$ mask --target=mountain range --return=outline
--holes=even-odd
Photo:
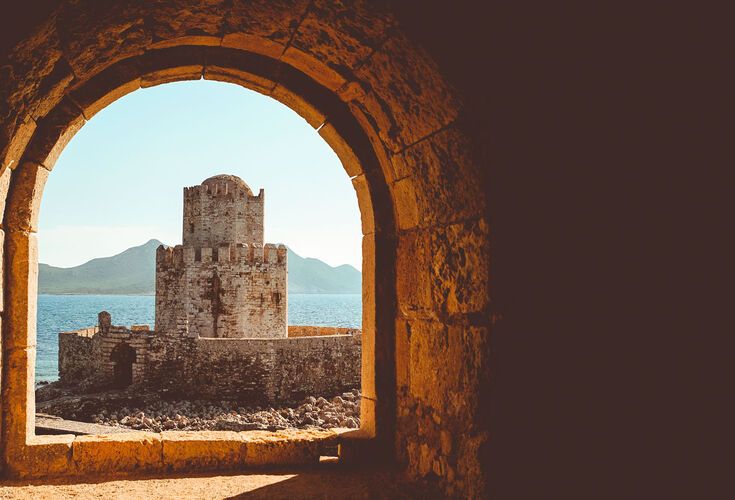
[[[151,295],[155,293],[155,261],[156,249],[163,243],[153,239],[142,245],[132,247],[114,256],[97,258],[78,266],[67,268],[54,267],[43,263],[39,264],[39,294],[114,294]],[[318,259],[301,257],[288,248],[288,293],[361,293],[361,273],[351,265],[344,265],[333,267]]]

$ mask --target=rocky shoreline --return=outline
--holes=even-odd
[[[360,427],[360,390],[353,390],[331,398],[308,396],[300,405],[276,407],[242,406],[230,401],[216,401],[163,400],[152,395],[142,395],[124,398],[122,394],[107,394],[75,396],[69,394],[56,398],[38,398],[37,407],[38,411],[67,419],[94,423],[119,428],[157,432],[168,430],[185,430],[189,431],[210,430],[230,431],[263,430],[275,431],[292,428],[308,429],[351,428],[355,429]]]

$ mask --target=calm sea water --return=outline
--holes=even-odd
[[[94,326],[97,321],[97,313],[105,309],[111,313],[113,324],[120,325],[143,324],[154,325],[154,296],[104,295],[38,295],[36,381],[52,381],[58,379],[58,332]],[[298,325],[333,326],[359,328],[361,324],[362,304],[360,294],[289,294],[288,314],[289,324]]]

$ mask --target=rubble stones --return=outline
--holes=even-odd
[[[160,432],[164,430],[176,430],[199,431],[205,430],[230,431],[263,430],[274,431],[292,428],[315,428],[326,429],[339,427],[356,429],[360,427],[360,391],[355,389],[334,397],[329,400],[323,397],[308,396],[299,406],[278,408],[242,407],[231,401],[189,401],[185,400],[165,401],[151,397],[140,407],[124,406],[117,408],[104,408],[100,406],[105,404],[114,405],[116,400],[101,398],[98,402],[96,413],[86,418],[93,423],[145,431]],[[47,401],[42,408],[44,412],[68,418],[84,419],[84,415],[70,414],[69,405],[61,405],[55,406],[53,401]]]

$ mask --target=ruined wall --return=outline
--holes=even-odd
[[[247,185],[236,176],[218,175],[205,180],[201,185],[184,188],[183,219],[183,245],[197,248],[218,246],[225,243],[264,245],[264,192],[262,188],[256,197]]]
[[[66,384],[71,384],[92,376],[96,371],[95,357],[93,353],[93,336],[99,330],[95,327],[75,331],[59,333],[58,358],[59,377],[62,382]]]
[[[224,244],[217,248],[197,248],[190,246],[178,246],[174,248],[159,247],[156,258],[156,331],[175,332],[184,337],[245,338],[287,337],[287,251],[284,245],[267,244],[263,247],[244,244]]]
[[[296,403],[308,395],[331,396],[360,386],[362,336],[359,330],[349,330],[355,334],[273,339],[255,339],[173,338],[164,335],[156,336],[150,345],[147,385],[161,387],[164,393],[175,397],[229,399],[261,404]]]
[[[111,357],[113,350],[122,344],[126,344],[135,349],[136,357],[132,365],[133,383],[144,383],[146,373],[147,353],[153,333],[144,325],[134,325],[131,329],[120,326],[111,326],[105,331],[100,331],[100,327],[95,327],[72,331],[59,333],[59,379],[66,384],[74,384],[84,382],[88,384],[101,385],[108,384],[113,381],[115,363]]]

